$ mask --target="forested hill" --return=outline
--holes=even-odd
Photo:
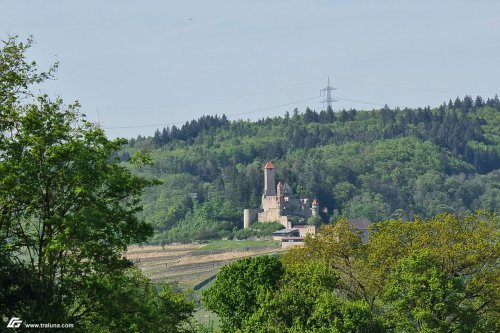
[[[296,110],[281,117],[267,118],[254,122],[241,120],[229,121],[225,116],[219,117],[205,116],[181,126],[157,130],[152,137],[132,139],[121,153],[122,162],[128,163],[131,158],[137,162],[130,166],[139,174],[160,179],[163,183],[148,190],[143,197],[144,205],[144,218],[156,228],[155,241],[189,241],[231,236],[245,237],[245,232],[241,232],[243,208],[259,206],[263,185],[262,167],[267,159],[276,163],[277,179],[287,181],[300,196],[319,199],[324,222],[340,217],[365,217],[375,222],[392,217],[409,219],[416,214],[425,218],[439,212],[463,212],[483,208],[495,210],[500,209],[500,102],[497,95],[492,99],[466,97],[444,104],[437,108],[399,109],[384,108],[370,111],[344,110],[335,113],[331,110],[318,112],[307,109],[303,112]]]

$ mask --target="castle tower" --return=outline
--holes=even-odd
[[[318,216],[319,214],[319,207],[318,202],[315,198],[312,203],[312,207],[311,210],[312,216]]]
[[[279,181],[277,187],[277,197],[279,198],[283,197],[283,185],[281,181]]]
[[[281,181],[279,181],[277,187],[277,195],[276,199],[279,210],[279,214],[282,215],[283,215],[284,209],[284,204],[283,189],[283,185]]]
[[[264,167],[264,196],[276,196],[275,171],[275,170],[274,166],[271,161],[268,161]]]
[[[249,228],[252,222],[251,215],[251,210],[249,209],[244,209],[244,229]]]

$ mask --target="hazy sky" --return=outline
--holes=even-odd
[[[0,0],[0,35],[3,40],[7,35],[34,36],[36,43],[29,55],[45,68],[57,59],[60,63],[57,80],[44,85],[43,90],[52,95],[60,95],[67,102],[79,99],[83,110],[91,120],[97,120],[97,113],[110,136],[132,137],[140,134],[151,135],[156,127],[184,122],[205,114],[226,114],[231,119],[253,119],[284,114],[286,110],[321,109],[319,90],[324,87],[328,76],[336,88],[334,110],[345,108],[372,109],[386,103],[391,106],[436,106],[446,100],[467,94],[491,97],[500,92],[500,0],[349,1],[345,0],[252,0],[170,1],[92,0],[80,1],[58,0]]]

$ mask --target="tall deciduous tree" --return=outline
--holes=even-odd
[[[477,316],[466,307],[461,307],[460,303],[465,298],[465,283],[459,276],[447,276],[440,266],[427,251],[414,253],[401,261],[397,268],[392,272],[385,287],[384,297],[390,308],[390,314],[395,316],[392,320],[392,325],[403,331],[412,332],[451,332],[455,331],[470,332],[477,321]]]
[[[66,105],[60,99],[52,100],[46,95],[35,97],[30,93],[30,86],[51,77],[53,71],[37,74],[35,63],[25,61],[25,53],[32,42],[18,43],[16,38],[8,38],[0,52],[0,260],[2,264],[0,273],[0,305],[1,321],[13,317],[21,317],[31,322],[74,323],[82,327],[114,295],[102,287],[113,282],[130,281],[116,288],[121,291],[127,283],[135,283],[140,286],[149,284],[138,278],[124,278],[131,264],[121,256],[128,244],[144,241],[152,232],[151,227],[137,218],[135,213],[140,210],[139,199],[141,191],[152,182],[135,176],[117,163],[117,150],[127,141],[107,139],[102,129],[86,120],[80,112],[78,103]],[[169,306],[163,303],[161,295],[156,295],[161,303],[155,308],[166,313]],[[117,311],[124,304],[112,303],[107,309]],[[146,289],[151,296],[154,289]],[[185,313],[191,313],[186,307]]]
[[[259,308],[259,300],[277,289],[278,283],[283,274],[283,268],[281,262],[276,258],[265,256],[260,257],[244,259],[224,267],[218,275],[212,287],[203,293],[203,298],[205,306],[216,313],[222,320],[224,332],[233,332],[243,328],[244,324]]]
[[[479,211],[473,214],[458,216],[454,214],[440,214],[426,220],[416,219],[410,222],[391,220],[374,224],[368,243],[362,243],[358,235],[342,219],[335,225],[324,226],[314,238],[306,238],[304,248],[292,250],[283,256],[285,270],[291,265],[302,265],[306,262],[316,259],[326,260],[331,266],[333,274],[339,277],[333,292],[349,302],[360,302],[368,307],[378,322],[384,321],[387,330],[398,332],[495,332],[500,329],[499,301],[500,297],[500,277],[498,263],[500,257],[499,236],[499,217],[492,213]]]

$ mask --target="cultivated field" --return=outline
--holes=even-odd
[[[197,305],[194,317],[201,323],[219,328],[219,319],[215,314],[203,308],[200,302],[201,292],[213,279],[223,266],[242,258],[263,255],[273,255],[282,252],[279,241],[263,240],[247,240],[237,241],[222,240],[203,244],[179,244],[160,246],[130,246],[125,256],[141,269],[144,275],[156,282],[166,282],[173,283],[184,290],[194,290],[193,296]]]
[[[268,254],[275,254],[281,251],[279,241],[252,240],[244,240],[240,241],[216,241],[206,244],[179,244],[160,246],[130,246],[125,256],[141,269],[144,275],[157,282],[163,281],[176,283],[180,288],[197,290],[201,288],[225,265],[242,258]]]

